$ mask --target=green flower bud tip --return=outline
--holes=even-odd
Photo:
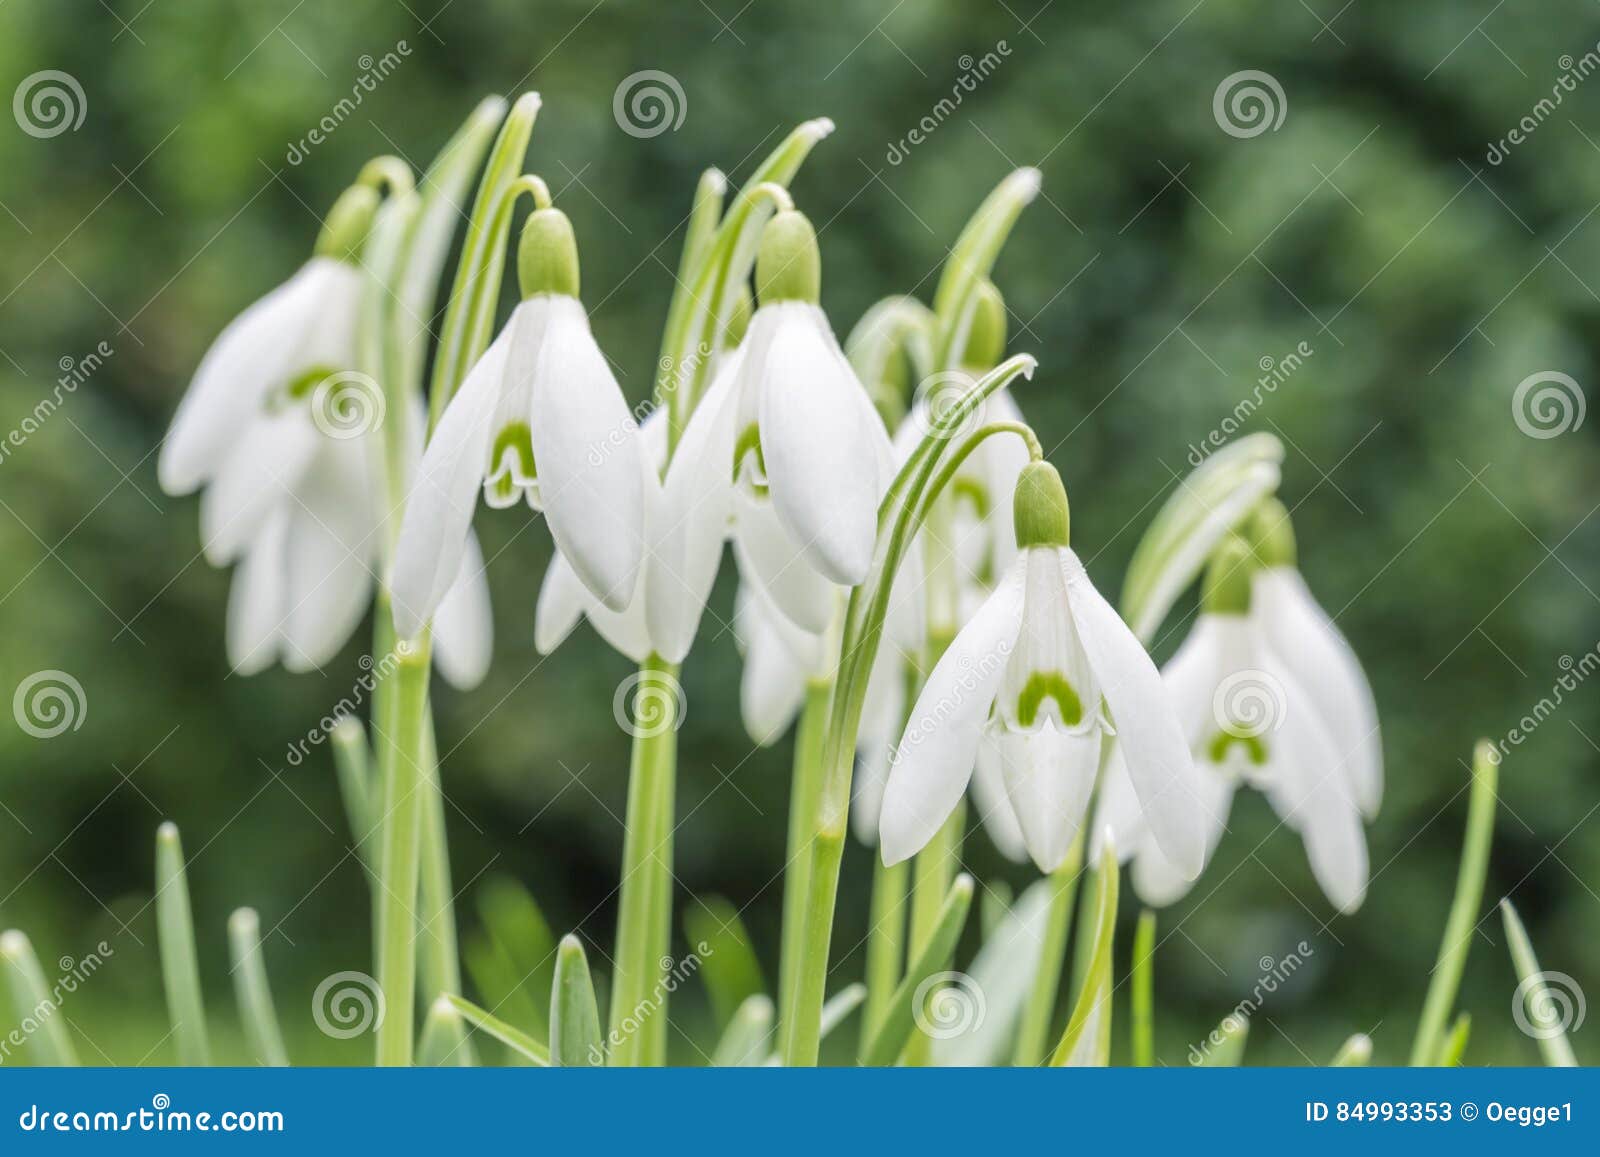
[[[1039,547],[1068,547],[1070,540],[1070,517],[1068,501],[1063,483],[1055,467],[1047,461],[1030,462],[1019,474],[1014,497],[1014,523],[1018,548]]]
[[[350,186],[337,200],[325,220],[315,247],[315,255],[355,263],[359,261],[361,251],[374,222],[380,202],[380,195],[375,189],[365,184]]]
[[[1296,565],[1297,549],[1295,534],[1289,512],[1283,503],[1275,497],[1269,497],[1260,503],[1250,517],[1247,528],[1249,539],[1262,565],[1271,567]]]
[[[1007,314],[1003,297],[991,281],[983,279],[977,287],[971,325],[962,359],[962,365],[984,371],[997,365],[1004,356],[1007,331]]]
[[[1201,607],[1205,613],[1244,615],[1250,610],[1252,576],[1259,563],[1249,543],[1239,536],[1230,534],[1213,552],[1202,583]]]
[[[567,216],[557,208],[538,209],[529,216],[523,227],[518,248],[518,276],[523,301],[542,293],[578,298],[580,285],[578,250],[572,225]]]
[[[763,230],[756,266],[756,281],[759,298],[763,305],[792,300],[816,304],[820,298],[820,255],[815,232],[807,218],[795,209],[777,213]]]

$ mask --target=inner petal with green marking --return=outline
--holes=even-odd
[[[281,386],[269,392],[264,400],[264,407],[268,413],[280,413],[296,404],[309,400],[322,383],[342,371],[330,365],[320,364],[304,368]]]
[[[758,497],[765,497],[768,491],[767,476],[759,428],[755,423],[751,423],[740,432],[734,448],[732,468],[732,477],[735,484],[745,484]]]
[[[1260,772],[1266,765],[1268,754],[1266,745],[1260,735],[1221,730],[1217,730],[1204,748],[1204,759],[1221,770],[1237,773],[1242,776]]]
[[[1041,711],[1048,718],[1069,729],[1076,728],[1082,723],[1084,716],[1082,700],[1066,676],[1058,672],[1036,672],[1031,673],[1018,696],[1016,704],[1016,720],[1023,728],[1032,728],[1040,719]]]
[[[531,440],[531,429],[525,421],[511,421],[502,426],[496,435],[489,456],[489,462],[484,484],[485,502],[500,509],[514,504],[525,493],[529,502],[537,510],[539,506],[537,474]]]

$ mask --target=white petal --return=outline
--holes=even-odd
[[[537,599],[535,617],[535,648],[540,654],[547,655],[553,652],[577,626],[592,598],[558,548],[553,554],[544,576]]]
[[[1190,751],[1152,660],[1121,619],[1093,586],[1074,552],[1064,548],[1061,553],[1071,612],[1110,713],[1133,782],[1156,840],[1173,865],[1192,879],[1205,862],[1205,847],[1191,819],[1201,800]]]
[[[886,864],[896,863],[919,851],[933,837],[959,801],[971,777],[982,732],[1005,671],[1007,657],[1016,645],[1023,607],[1023,573],[1019,562],[961,631],[933,669],[913,709],[890,770],[880,827],[882,857]]]
[[[1014,730],[1000,725],[991,728],[1000,756],[1007,793],[1030,855],[1041,872],[1050,874],[1063,862],[1083,821],[1099,764],[1102,733],[1098,727],[1072,732],[1048,722],[1034,730]]]
[[[856,769],[852,784],[851,825],[857,839],[867,846],[876,845],[884,793],[888,779],[890,762],[905,722],[907,657],[886,633],[882,639],[869,676],[856,743]]]
[[[1027,844],[1015,810],[1007,793],[1000,751],[996,743],[992,729],[987,728],[977,753],[971,791],[982,825],[997,849],[1009,860],[1021,862],[1028,857]]]
[[[327,440],[308,469],[304,483],[290,507],[286,547],[287,603],[283,630],[285,667],[293,672],[318,668],[333,658],[348,640],[367,610],[374,582],[373,565],[377,546],[377,518],[370,491],[372,481],[363,449],[357,443]]]
[[[759,746],[768,746],[780,739],[800,710],[806,694],[807,672],[791,651],[756,594],[742,590],[736,604],[737,630],[746,645],[740,691],[741,716],[747,733]]]
[[[228,448],[259,413],[268,391],[286,381],[299,355],[304,334],[330,282],[355,272],[341,262],[314,258],[283,284],[244,311],[226,327],[207,352],[175,414],[158,461],[159,483],[168,494],[188,494],[215,474]]]
[[[437,609],[434,619],[434,658],[441,673],[456,689],[469,690],[481,683],[489,668],[493,649],[493,620],[484,562],[476,536],[469,532],[460,571]]]
[[[741,487],[734,490],[734,552],[741,574],[750,582],[761,587],[779,611],[804,630],[817,634],[824,633],[833,620],[842,595],[839,588],[809,566],[802,550],[793,542],[778,518],[770,501],[752,496]]]
[[[236,444],[225,454],[211,484],[204,491],[199,505],[203,554],[212,565],[221,566],[235,560],[258,531],[269,512],[283,503],[300,482],[310,461],[324,439],[302,408],[292,408],[273,414],[264,414],[249,422]]]
[[[732,511],[732,456],[736,439],[738,366],[741,359],[737,353],[729,358],[687,422],[663,485],[659,515],[650,521],[651,551],[646,593],[646,611],[650,635],[663,659],[680,663],[689,651],[715,579]]]
[[[460,569],[486,463],[491,416],[499,392],[509,344],[508,332],[502,332],[479,360],[449,404],[422,457],[408,499],[395,554],[391,583],[396,631],[403,640],[415,637],[433,614]]]
[[[593,339],[586,316],[576,298],[549,297],[550,319],[541,344],[532,392],[532,442],[539,478],[539,496],[556,542],[586,586],[611,610],[622,612],[632,598],[644,550],[643,454],[636,422],[601,351]],[[521,307],[528,310],[540,298]]]
[[[812,567],[834,582],[852,586],[866,579],[876,538],[880,486],[877,443],[872,425],[882,426],[816,306],[785,302],[759,311],[779,311],[764,362],[759,369],[759,428],[774,509]]]
[[[230,664],[239,674],[254,674],[271,665],[278,656],[285,605],[286,590],[284,560],[284,542],[288,519],[287,510],[279,509],[270,515],[235,570],[229,597],[226,626],[226,647]]]
[[[1262,631],[1275,653],[1316,704],[1363,813],[1370,818],[1376,815],[1381,801],[1383,782],[1382,747],[1374,695],[1353,649],[1316,602],[1295,567],[1276,567],[1259,571],[1253,582],[1252,611],[1260,618]]]

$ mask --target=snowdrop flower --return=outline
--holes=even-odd
[[[1327,713],[1328,701],[1300,679],[1284,657],[1299,640],[1275,637],[1255,593],[1260,559],[1236,536],[1216,551],[1206,576],[1202,610],[1191,633],[1162,673],[1201,776],[1200,805],[1191,816],[1209,857],[1220,839],[1236,788],[1247,785],[1263,791],[1284,822],[1302,835],[1313,872],[1327,896],[1344,913],[1360,907],[1367,882],[1368,862],[1349,750],[1341,749]],[[1188,892],[1191,881],[1174,870],[1141,817],[1119,744],[1108,763],[1095,830],[1114,832],[1117,848],[1133,860],[1132,881],[1143,900],[1156,905],[1170,903]]]
[[[318,668],[335,656],[360,623],[370,602],[382,543],[382,509],[377,491],[384,399],[377,384],[358,371],[356,316],[363,283],[356,262],[378,205],[377,193],[362,184],[347,191],[331,211],[313,257],[293,278],[231,323],[208,351],[176,413],[159,461],[160,480],[167,493],[182,494],[203,486],[201,522],[204,555],[216,567],[239,563],[229,595],[225,640],[230,664],[242,674],[254,674],[279,661],[292,672]],[[440,670],[458,687],[476,686],[486,671],[492,644],[487,592],[478,562],[465,568],[446,599],[437,653]]]
[[[743,574],[762,585],[785,616],[808,632],[823,634],[834,616],[838,586],[852,586],[866,578],[876,538],[878,504],[892,477],[893,461],[887,433],[819,308],[820,262],[814,231],[804,216],[791,210],[778,213],[764,230],[756,270],[760,301],[742,345],[725,360],[686,426],[664,483],[663,516],[652,537],[652,551],[666,581],[651,584],[646,607],[651,634],[671,662],[688,651],[715,576],[721,547],[731,525],[735,553]]]
[[[633,596],[643,552],[645,467],[636,426],[578,299],[578,254],[570,222],[559,210],[545,208],[530,215],[520,240],[518,264],[523,300],[451,400],[424,453],[402,524],[391,581],[397,630],[404,639],[417,634],[434,613],[459,568],[480,488],[489,506],[507,507],[521,498],[546,514],[555,543],[584,585],[611,611],[624,611]]]
[[[939,829],[965,790],[986,737],[998,747],[1004,783],[1028,851],[1041,871],[1050,872],[1062,862],[1081,826],[1107,734],[1118,735],[1144,815],[1162,849],[1190,876],[1199,871],[1205,848],[1190,817],[1197,795],[1192,759],[1153,663],[1116,613],[1096,591],[1070,545],[1067,498],[1059,476],[1049,463],[1033,462],[1022,472],[1015,492],[1015,531],[1020,554],[994,591],[945,652],[923,688],[895,755],[882,809],[881,844],[885,864],[899,862],[921,849]]]

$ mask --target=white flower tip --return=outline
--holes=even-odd
[[[813,141],[820,141],[830,135],[835,130],[835,122],[829,117],[820,117],[807,121],[800,126],[800,132]]]
[[[330,737],[337,743],[350,743],[364,737],[362,725],[354,716],[347,714],[341,714],[331,730]]]
[[[425,624],[425,616],[397,597],[393,597],[392,615],[397,639],[404,642],[410,642],[420,634]]]
[[[30,946],[28,937],[18,929],[9,929],[0,934],[0,956],[13,961],[23,958],[30,952]]]
[[[1042,187],[1042,174],[1038,168],[1027,166],[1015,170],[1007,179],[1014,193],[1026,201],[1031,201],[1036,197]]]
[[[727,177],[719,168],[711,167],[705,171],[703,178],[712,191],[720,195],[726,192],[727,186]]]
[[[257,912],[251,907],[241,907],[233,912],[229,918],[229,931],[239,935],[253,938],[259,933],[259,918]]]
[[[920,850],[920,846],[914,846],[909,833],[902,829],[901,825],[894,823],[886,809],[880,822],[879,835],[879,850],[885,867],[891,867],[908,859]]]
[[[1101,856],[1113,859],[1118,858],[1118,852],[1115,832],[1111,825],[1107,824],[1101,828],[1098,841]],[[1194,875],[1199,875],[1197,869]]]
[[[169,844],[176,843],[179,838],[179,831],[177,825],[172,821],[163,821],[159,826],[156,834],[158,844]]]
[[[516,107],[531,112],[538,112],[542,106],[542,97],[538,91],[530,91],[523,94],[516,102]]]
[[[975,891],[975,882],[974,877],[966,873],[962,873],[954,879],[951,888],[951,894],[962,898],[969,901]]]

